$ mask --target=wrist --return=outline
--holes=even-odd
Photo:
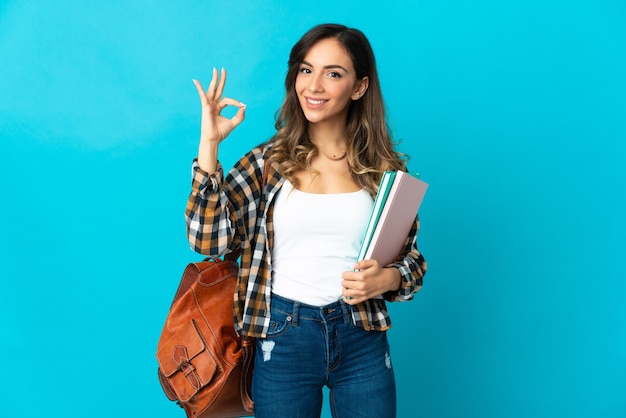
[[[198,165],[205,171],[210,174],[213,174],[217,170],[218,152],[218,147],[219,143],[212,141],[201,141],[199,146],[198,153]]]
[[[388,267],[384,269],[387,270],[390,277],[390,282],[389,286],[387,290],[389,292],[396,292],[400,290],[401,286],[401,275],[399,270],[395,267]]]

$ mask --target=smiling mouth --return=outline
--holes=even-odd
[[[320,105],[327,102],[329,100],[321,99],[316,99],[306,98],[306,100],[309,104],[314,105]]]

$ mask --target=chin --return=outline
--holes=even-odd
[[[305,119],[310,123],[316,123],[320,122],[324,120],[324,117],[322,116],[316,115],[312,115],[306,112],[303,112]]]

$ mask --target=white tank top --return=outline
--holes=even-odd
[[[373,198],[364,190],[354,192],[334,194],[316,194],[303,192],[294,188],[287,180],[276,197],[273,214],[274,242],[272,253],[272,292],[284,297],[314,306],[321,306],[334,302],[342,297],[342,273],[351,269],[355,263],[365,230],[373,205]]]

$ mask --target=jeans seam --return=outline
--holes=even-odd
[[[339,337],[338,330],[334,328],[334,336],[335,346],[334,351],[336,351],[336,356],[335,361],[328,369],[328,373],[333,372],[333,371],[338,369],[341,363],[341,346],[339,343]]]

